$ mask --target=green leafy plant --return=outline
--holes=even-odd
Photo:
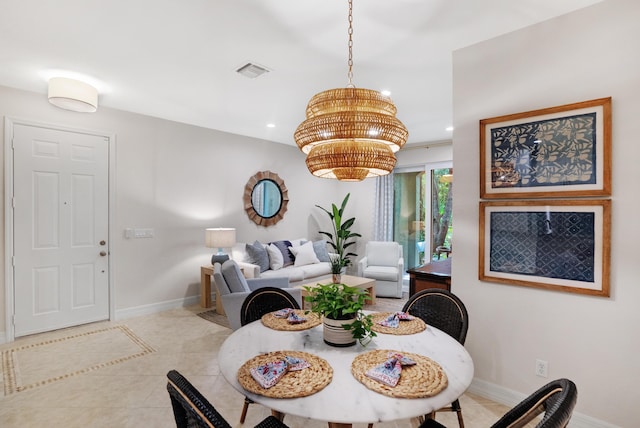
[[[378,335],[372,330],[373,322],[371,315],[365,315],[362,311],[365,300],[369,297],[368,291],[357,287],[353,287],[343,284],[330,283],[304,287],[308,294],[304,299],[311,305],[311,311],[319,315],[336,320],[346,320],[353,319],[353,322],[344,325],[343,328],[351,331],[353,338],[357,340],[365,347],[372,339]]]
[[[355,238],[362,236],[358,233],[352,232],[351,229],[355,221],[355,217],[350,218],[343,221],[344,211],[350,196],[349,192],[343,200],[339,209],[334,203],[331,207],[330,211],[318,205],[315,205],[329,215],[333,228],[333,232],[319,231],[320,234],[325,235],[329,240],[329,244],[337,255],[330,257],[332,273],[337,274],[341,273],[342,269],[350,265],[351,261],[350,257],[356,257],[356,254],[347,250],[353,245],[355,245]]]

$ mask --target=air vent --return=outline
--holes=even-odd
[[[256,78],[260,76],[269,72],[270,70],[262,66],[252,63],[247,63],[241,67],[236,70],[236,72],[246,77],[251,78]]]

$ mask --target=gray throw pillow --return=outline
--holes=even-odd
[[[322,240],[318,240],[320,241],[314,241],[313,244],[313,248],[315,253],[317,257],[320,262],[330,262],[329,254],[328,254],[326,241]]]
[[[251,291],[239,267],[235,261],[231,260],[227,260],[222,264],[221,268],[221,272],[228,287],[231,293],[240,292],[249,292]]]
[[[260,272],[264,272],[270,268],[269,261],[268,252],[264,247],[259,241],[255,241],[254,244],[245,244],[245,247],[250,263],[260,266]]]

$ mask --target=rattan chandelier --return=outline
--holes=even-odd
[[[408,137],[407,128],[395,117],[397,109],[390,98],[374,90],[358,88],[353,84],[352,27],[352,0],[349,0],[348,83],[347,87],[327,90],[314,95],[309,102],[306,109],[306,120],[300,124],[294,134],[294,138],[298,146],[307,156],[306,163],[309,170],[313,175],[324,178],[331,178],[343,181],[360,181],[366,178],[389,174],[394,168],[396,161],[394,153],[403,147]]]

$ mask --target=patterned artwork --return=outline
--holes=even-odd
[[[491,212],[490,217],[490,271],[570,280],[593,283],[595,276],[595,214],[591,212],[573,212],[533,211],[519,212],[508,211],[504,212]]]
[[[491,188],[539,187],[596,183],[596,112],[494,128],[491,129]]]

